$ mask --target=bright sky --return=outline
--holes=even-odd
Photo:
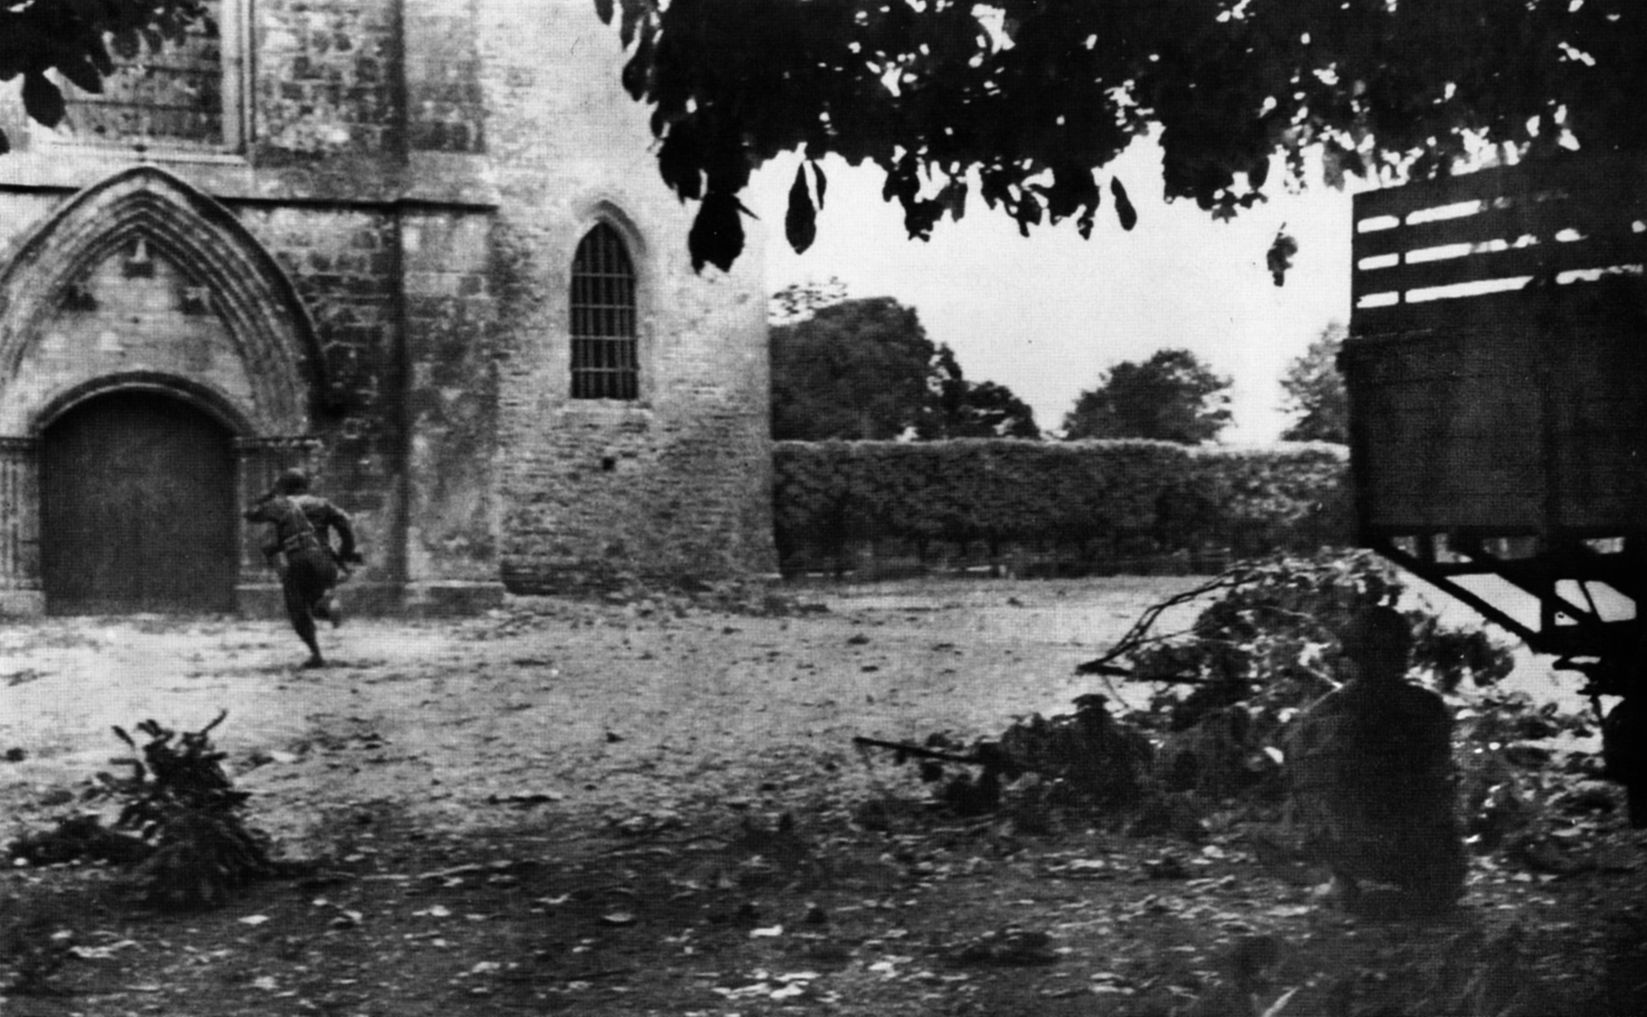
[[[855,171],[838,160],[824,163],[829,188],[814,247],[795,256],[782,236],[784,209],[797,162],[789,157],[760,171],[746,200],[767,226],[767,289],[839,276],[851,297],[891,296],[917,310],[931,340],[953,347],[967,378],[1003,383],[1031,405],[1043,431],[1057,428],[1081,391],[1096,386],[1101,372],[1121,360],[1141,361],[1160,348],[1187,347],[1217,372],[1233,377],[1234,426],[1224,434],[1226,443],[1271,442],[1287,424],[1279,380],[1287,365],[1333,320],[1348,321],[1350,195],[1317,184],[1301,195],[1280,194],[1226,223],[1214,221],[1190,201],[1162,202],[1158,149],[1141,142],[1113,165],[1139,211],[1139,225],[1129,234],[1116,223],[1105,177],[1100,177],[1104,198],[1091,239],[1083,242],[1071,221],[1037,229],[1025,240],[1004,213],[990,212],[974,194],[963,222],[941,221],[928,244],[906,239],[899,205],[881,202],[879,173],[872,167]],[[1284,287],[1275,288],[1265,267],[1265,253],[1282,223],[1300,245]]]

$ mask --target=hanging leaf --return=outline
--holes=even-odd
[[[791,247],[797,254],[804,253],[814,242],[816,235],[816,212],[807,185],[805,169],[804,165],[797,167],[796,174],[788,196],[788,206],[785,219],[785,235]]]
[[[1077,165],[1062,165],[1054,168],[1052,185],[1036,189],[1047,198],[1047,211],[1052,222],[1056,223],[1067,217],[1083,217],[1089,221],[1099,202],[1100,192],[1088,167]]]
[[[905,212],[904,223],[908,236],[913,239],[917,238],[929,242],[932,229],[945,212],[945,205],[937,199],[912,199],[902,202]]]
[[[1137,213],[1129,198],[1125,187],[1118,178],[1111,178],[1111,192],[1114,199],[1117,216],[1123,230],[1130,231],[1136,226],[1138,219]]]
[[[622,0],[622,17],[620,29],[620,40],[623,47],[627,48],[635,37],[637,27],[641,24],[646,13],[645,0]]]
[[[700,272],[706,263],[728,272],[744,246],[744,234],[740,216],[746,210],[734,195],[721,192],[710,192],[703,199],[688,236],[688,246],[694,271]]]
[[[25,75],[22,90],[22,96],[26,111],[33,120],[47,127],[56,127],[61,121],[65,112],[64,98],[57,86],[39,72],[31,71]]]
[[[1248,184],[1255,191],[1262,188],[1266,183],[1270,170],[1270,156],[1266,153],[1254,160],[1247,170]]]
[[[728,194],[736,194],[742,191],[749,182],[751,170],[751,157],[744,141],[744,135],[738,124],[722,121],[718,123],[711,122],[704,127],[703,164],[709,189]]]
[[[815,175],[815,184],[817,208],[821,211],[824,207],[827,188],[827,180],[821,166],[814,160],[811,164]]]
[[[690,120],[682,120],[670,126],[659,150],[658,161],[661,178],[683,200],[689,199],[696,200],[702,197],[701,150],[697,133]]]
[[[620,76],[621,83],[632,98],[638,101],[646,94],[652,79],[652,74],[654,47],[654,33],[650,25],[647,25],[631,58],[623,67]]]
[[[1277,287],[1283,286],[1286,272],[1291,266],[1291,259],[1298,252],[1298,245],[1295,239],[1285,233],[1283,228],[1278,231],[1266,255],[1267,266]]]
[[[603,24],[610,24],[614,14],[614,0],[595,0],[595,6],[597,14]]]

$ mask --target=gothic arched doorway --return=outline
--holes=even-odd
[[[233,434],[213,417],[182,400],[151,391],[118,391],[84,400],[53,420],[41,435],[41,576],[47,611],[54,614],[219,612],[234,610],[238,559]]]

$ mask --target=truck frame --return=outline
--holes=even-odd
[[[1360,193],[1354,200],[1351,326],[1339,361],[1349,394],[1351,461],[1359,541],[1479,611],[1567,669],[1583,672],[1591,696],[1623,696],[1606,726],[1609,773],[1630,785],[1633,818],[1647,823],[1643,750],[1647,631],[1638,611],[1647,588],[1647,192],[1647,160],[1638,155],[1571,154]]]

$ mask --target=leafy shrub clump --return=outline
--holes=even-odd
[[[1405,588],[1393,570],[1370,552],[1324,553],[1311,558],[1282,556],[1241,563],[1207,583],[1160,606],[1170,607],[1223,591],[1201,611],[1187,631],[1157,636],[1149,631],[1158,616],[1146,616],[1104,656],[1082,668],[1093,673],[1122,674],[1130,680],[1162,683],[1153,706],[1163,709],[1174,729],[1194,724],[1207,709],[1253,699],[1280,709],[1302,706],[1337,687],[1338,635],[1354,614],[1365,607],[1396,602]],[[1426,609],[1404,611],[1414,630],[1414,643],[1408,679],[1444,692],[1455,692],[1467,678],[1476,687],[1489,687],[1508,675],[1513,665],[1509,648],[1481,632],[1447,629]]]
[[[232,890],[252,879],[291,873],[297,866],[270,858],[268,836],[246,827],[243,812],[250,794],[236,789],[221,764],[226,755],[215,748],[210,733],[227,717],[224,711],[200,730],[180,733],[149,719],[135,728],[148,739],[142,746],[119,725],[112,730],[133,752],[110,762],[130,770],[124,773],[100,772],[85,801],[112,800],[121,806],[111,829],[95,813],[62,818],[55,829],[15,840],[6,851],[12,858],[37,866],[95,860],[133,868],[147,903],[176,910],[225,904]],[[12,973],[2,990],[19,996],[55,993],[52,977],[71,954],[72,934],[47,914],[23,914],[0,900],[0,960]]]
[[[133,866],[148,903],[167,908],[209,907],[225,903],[231,890],[252,879],[289,873],[295,865],[271,858],[269,837],[248,827],[243,814],[250,793],[237,790],[221,764],[226,755],[215,748],[210,734],[226,717],[225,711],[198,731],[180,733],[149,719],[135,728],[148,739],[142,746],[119,725],[112,730],[133,752],[110,762],[130,769],[124,773],[98,772],[97,782],[84,796],[87,801],[112,800],[121,806],[111,829],[94,813],[63,818],[54,830],[16,840],[8,849],[17,860],[39,865],[88,860]]]
[[[97,773],[99,785],[92,793],[123,802],[114,828],[132,830],[155,849],[137,870],[149,902],[167,908],[209,907],[225,903],[230,890],[252,879],[280,874],[285,867],[270,857],[268,836],[247,827],[242,813],[251,794],[236,789],[221,764],[226,755],[214,747],[210,734],[225,718],[226,710],[198,731],[178,733],[150,719],[136,726],[149,739],[140,749],[129,733],[116,725],[114,732],[135,754],[112,761],[130,768],[130,774]]]
[[[1104,656],[1083,666],[1083,670],[1157,684],[1148,709],[1127,719],[1156,730],[1162,739],[1161,771],[1169,786],[1222,797],[1258,783],[1278,792],[1279,730],[1299,711],[1338,686],[1341,655],[1337,638],[1353,614],[1367,606],[1397,603],[1405,589],[1397,573],[1369,551],[1300,557],[1278,556],[1241,563],[1202,586],[1151,610]],[[1514,664],[1509,647],[1482,632],[1444,628],[1430,611],[1405,610],[1415,635],[1408,680],[1448,694],[1463,686],[1489,688],[1509,674]],[[1155,635],[1152,630],[1163,609],[1214,595],[1185,632]]]
[[[1362,607],[1396,602],[1405,590],[1394,570],[1367,551],[1299,557],[1282,555],[1240,563],[1199,586],[1151,607],[1105,655],[1078,668],[1080,672],[1154,685],[1148,708],[1114,716],[1097,693],[1080,697],[1074,714],[1021,719],[999,737],[979,740],[961,762],[981,764],[985,770],[974,784],[992,793],[965,804],[994,806],[1002,797],[992,782],[1034,772],[1076,798],[1118,812],[1134,811],[1190,794],[1204,805],[1245,794],[1274,798],[1281,794],[1281,729],[1300,711],[1339,685],[1339,633]],[[1415,633],[1409,680],[1449,694],[1467,685],[1487,690],[1509,674],[1514,663],[1509,648],[1482,632],[1447,629],[1427,610],[1405,611]],[[1158,633],[1155,628],[1167,611],[1200,604],[1200,611],[1184,631]],[[1465,766],[1481,765],[1473,747],[1481,721],[1471,721],[1459,729]],[[1492,697],[1482,697],[1482,713],[1502,717]],[[970,787],[952,783],[944,789],[949,800]]]

